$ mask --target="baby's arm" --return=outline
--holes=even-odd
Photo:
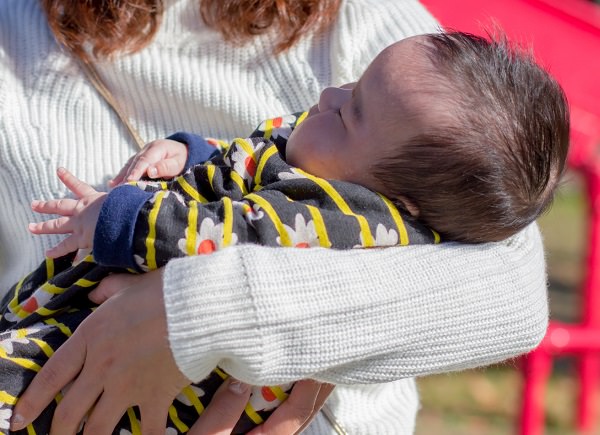
[[[233,171],[220,154],[215,163],[211,162],[204,165],[196,165],[189,171],[171,181],[141,181],[134,185],[123,185],[113,189],[101,210],[94,238],[94,257],[100,264],[146,270],[152,270],[165,264],[171,258],[209,252],[239,241],[253,241],[253,235],[244,218],[245,211],[234,201],[242,199],[247,187],[242,180],[231,176]]]

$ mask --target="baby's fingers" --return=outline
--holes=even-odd
[[[82,181],[76,177],[66,169],[61,167],[57,169],[57,174],[60,179],[70,191],[80,198],[84,196],[93,194],[98,192],[88,184]]]
[[[32,201],[31,205],[31,209],[37,213],[50,214],[57,214],[63,216],[71,216],[76,209],[78,201],[73,199],[60,199],[58,200],[54,200],[44,201],[36,200]]]
[[[80,248],[79,247],[78,239],[74,236],[71,235],[65,239],[56,246],[49,249],[45,252],[45,255],[50,258],[57,258],[73,252]]]
[[[122,183],[125,179],[125,178],[129,171],[136,157],[136,155],[132,155],[128,160],[125,165],[121,168],[119,172],[113,179],[109,180],[108,184],[109,184],[110,187],[114,187]]]
[[[125,181],[138,181],[142,176],[146,175],[147,170],[150,164],[150,162],[143,156],[141,156],[132,167],[130,167],[128,172],[125,177]]]
[[[186,156],[181,157],[177,156],[165,159],[158,162],[154,165],[148,168],[148,176],[151,178],[171,178],[176,176],[180,174],[182,169],[185,164]]]
[[[71,221],[70,217],[61,217],[59,218],[37,223],[30,223],[28,226],[29,231],[35,234],[66,234],[72,232]]]

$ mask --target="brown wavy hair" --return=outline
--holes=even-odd
[[[50,27],[58,42],[62,44],[84,59],[88,58],[86,47],[90,47],[93,58],[108,58],[118,53],[132,53],[141,49],[150,42],[160,25],[163,9],[163,0],[40,0],[47,17]],[[200,0],[199,5],[202,18],[206,24],[221,33],[226,41],[236,44],[242,44],[255,36],[273,30],[276,37],[275,54],[287,50],[306,34],[326,29],[336,18],[342,0]]]

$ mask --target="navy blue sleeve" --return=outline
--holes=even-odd
[[[153,197],[153,193],[144,191],[138,187],[130,185],[123,185],[111,190],[102,206],[96,226],[93,243],[93,253],[95,261],[104,266],[113,266],[125,268],[130,268],[141,271],[135,262],[133,254],[134,232],[139,213],[144,204]]]
[[[195,165],[200,164],[219,154],[219,150],[210,144],[202,137],[195,134],[183,132],[178,132],[166,138],[168,139],[178,141],[188,146],[188,156],[183,172],[187,171],[191,167]]]

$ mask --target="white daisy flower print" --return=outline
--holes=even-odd
[[[134,260],[137,265],[142,271],[146,272],[150,271],[150,269],[147,264],[145,258],[137,254],[134,254]]]
[[[278,173],[278,176],[280,180],[303,179],[308,178],[304,175],[300,173],[294,168],[290,168],[290,172],[282,172]]]
[[[10,427],[10,421],[12,414],[12,410],[6,408],[7,404],[3,402],[0,401],[0,430],[6,430],[8,431]]]
[[[288,139],[292,131],[292,126],[296,123],[297,117],[293,115],[285,115],[287,116],[279,117],[275,118],[264,121],[259,125],[258,130],[264,133],[270,130],[270,135],[268,135],[268,138],[276,139],[280,137],[284,139]]]
[[[393,229],[387,229],[383,224],[379,223],[376,228],[376,233],[374,239],[374,246],[394,246],[399,244],[399,237],[397,231]],[[362,248],[367,246],[363,237],[363,233],[361,231],[360,236],[360,244],[353,247]]]
[[[206,218],[201,222],[199,231],[196,235],[195,245],[193,254],[208,254],[224,247],[224,223],[215,224],[211,218]],[[179,249],[186,255],[191,255],[188,251],[187,237],[188,229],[186,229],[186,238],[179,239],[178,244]],[[232,232],[231,237],[230,245],[236,245],[238,238],[236,234]]]
[[[319,239],[315,227],[314,221],[310,219],[307,223],[303,216],[298,213],[295,217],[294,229],[287,225],[283,225],[291,241],[293,247],[302,248],[320,246]],[[276,240],[279,245],[283,246],[280,236]]]
[[[10,332],[9,336],[0,340],[0,346],[6,353],[8,355],[12,354],[14,350],[13,345],[14,343],[27,344],[29,343],[29,339],[25,338],[26,330],[20,330],[6,331]],[[5,332],[3,335],[7,333]]]
[[[248,141],[243,142],[252,148],[252,154],[250,154],[238,143],[234,143],[226,158],[226,163],[230,165],[233,171],[240,175],[249,187],[255,175],[258,163],[258,152],[265,146],[265,142],[261,142],[255,145]]]
[[[17,316],[12,307],[8,307],[8,310],[3,314],[3,318],[7,320],[12,323],[15,323],[21,320],[21,317]]]
[[[252,390],[251,395],[249,399],[249,403],[255,411],[268,411],[276,408],[281,402],[277,397],[270,387],[265,386],[263,387],[253,387]],[[291,387],[291,384],[286,384],[278,387],[285,391]]]
[[[262,219],[264,216],[264,212],[261,207],[257,204],[250,205],[247,201],[232,201],[233,206],[236,207],[241,208],[244,215],[245,220],[250,224],[254,221]]]
[[[27,313],[31,313],[35,312],[38,308],[43,306],[51,300],[54,295],[48,292],[42,287],[40,287],[27,299],[20,304],[22,310],[26,311]]]
[[[199,398],[204,396],[205,395],[205,391],[201,388],[194,385],[190,385],[185,389],[189,389],[188,388],[192,391],[195,396]],[[175,399],[184,404],[187,406],[193,406],[193,404],[189,399],[186,394],[182,392],[178,395],[177,395]]]
[[[162,195],[163,200],[169,197],[170,196],[174,196],[176,200],[180,203],[185,206],[186,202],[183,196],[177,192],[173,191],[156,191],[152,197],[149,201],[151,203],[155,203],[160,194],[161,195]]]

